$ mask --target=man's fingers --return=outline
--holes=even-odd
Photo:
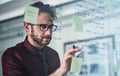
[[[77,48],[72,48],[66,51],[65,55],[70,55],[70,57],[73,56],[75,52],[80,51],[84,48],[82,47],[75,47]]]

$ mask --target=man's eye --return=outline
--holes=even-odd
[[[53,28],[52,24],[51,26],[50,24],[49,28]]]
[[[42,30],[43,29],[46,29],[48,27],[45,25],[41,25]]]

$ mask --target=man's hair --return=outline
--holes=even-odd
[[[58,18],[56,16],[56,12],[54,7],[53,7],[48,4],[43,4],[43,3],[39,1],[37,2],[36,2],[30,5],[31,6],[35,7],[39,9],[39,14],[42,13],[47,13],[48,14],[55,19]]]

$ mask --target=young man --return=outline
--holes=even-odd
[[[67,51],[64,56],[61,65],[60,62],[59,57],[57,52],[53,49],[47,46],[50,42],[52,37],[52,32],[56,30],[57,26],[53,24],[53,20],[57,19],[56,18],[55,12],[53,8],[46,4],[44,4],[41,2],[37,2],[33,4],[29,7],[36,10],[31,10],[27,8],[27,14],[25,11],[25,18],[26,18],[24,23],[24,27],[26,31],[27,35],[25,41],[17,44],[16,46],[8,48],[4,53],[2,56],[2,60],[3,76],[64,76],[70,69],[71,59],[75,52],[79,50],[81,50],[81,48],[75,48],[67,50]],[[34,17],[33,16],[37,13],[35,12],[38,11],[37,17]],[[36,20],[31,20],[32,17],[34,18],[36,18]]]

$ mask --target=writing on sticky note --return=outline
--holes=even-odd
[[[81,66],[82,62],[82,58],[72,57],[72,61],[71,65],[70,72],[76,73],[80,73]]]
[[[83,32],[83,27],[84,21],[81,17],[80,19],[80,16],[74,16],[73,19],[73,23],[72,27],[73,31],[82,32]]]
[[[39,9],[35,7],[31,6],[27,6],[25,10],[24,21],[29,23],[36,24],[37,23],[37,19],[39,11]]]

